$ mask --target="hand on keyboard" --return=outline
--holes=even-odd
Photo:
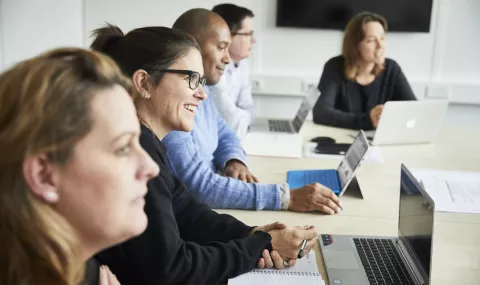
[[[301,212],[316,211],[320,211],[329,214],[333,214],[341,212],[341,203],[338,197],[328,188],[318,183],[313,183],[302,187],[291,190],[290,195],[289,210]]]

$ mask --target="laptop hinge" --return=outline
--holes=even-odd
[[[407,266],[412,273],[417,283],[418,284],[425,285],[424,281],[423,283],[422,283],[417,276],[417,275],[415,271],[411,265],[407,256],[403,250],[401,244],[400,246],[400,241],[398,237],[396,241],[397,245],[397,246],[403,258],[404,264],[405,262]]]

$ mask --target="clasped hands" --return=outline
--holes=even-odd
[[[271,245],[272,243],[272,250],[270,253],[267,249],[263,250],[262,255],[257,264],[258,268],[270,268],[283,269],[286,263],[289,266],[294,266],[303,240],[308,240],[304,252],[306,255],[314,246],[318,235],[315,227],[311,226],[299,226],[291,227],[278,222],[270,224],[254,228],[251,233],[252,234],[257,231],[263,231],[269,233],[272,238]]]

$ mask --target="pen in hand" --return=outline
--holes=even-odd
[[[301,247],[297,256],[298,259],[299,257],[299,259],[303,257],[303,253],[306,247],[307,241],[308,240],[303,240]]]

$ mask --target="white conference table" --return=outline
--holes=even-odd
[[[279,221],[292,225],[315,225],[321,233],[355,235],[373,235],[396,236],[398,227],[398,212],[400,177],[400,166],[402,162],[409,168],[421,168],[480,172],[480,129],[443,127],[435,143],[397,146],[383,146],[379,147],[384,163],[364,162],[356,174],[362,191],[363,199],[355,195],[350,195],[346,192],[342,199],[344,210],[339,214],[331,216],[318,213],[299,213],[284,211],[265,211],[217,210],[218,212],[230,214],[249,225],[261,225]],[[458,284],[480,284],[480,215],[436,212],[435,217],[431,273],[431,285]],[[285,183],[287,171],[297,169],[315,169],[336,168],[341,158],[335,159],[303,158],[299,159],[264,157],[249,157],[249,167],[262,183]],[[305,141],[318,136],[326,136],[334,138],[338,142],[352,143],[353,139],[348,135],[349,130],[320,126],[307,122],[300,132]],[[316,252],[318,266],[324,280],[328,283],[323,260],[317,243]]]

